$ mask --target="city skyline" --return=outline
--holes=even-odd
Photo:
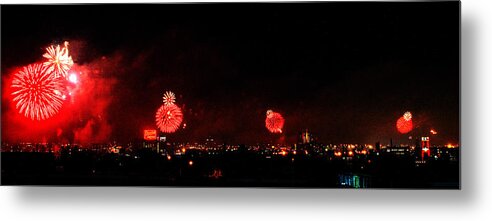
[[[155,112],[162,103],[162,96],[165,91],[173,91],[183,112],[185,127],[167,136],[174,141],[202,140],[210,136],[231,143],[279,142],[294,143],[299,133],[307,129],[315,133],[322,143],[369,143],[405,140],[429,134],[432,128],[439,133],[431,139],[438,144],[459,144],[459,5],[454,3],[415,3],[353,4],[327,3],[322,4],[269,4],[259,8],[254,4],[161,5],[150,7],[142,5],[20,6],[2,6],[2,141],[45,140],[85,143],[117,140],[122,142],[141,137],[143,129],[155,129]],[[47,120],[39,121],[23,118],[15,108],[8,93],[11,76],[17,69],[30,63],[39,62],[44,49],[52,44],[61,44],[68,40],[78,78],[77,92],[58,114]],[[272,134],[265,127],[266,112],[271,109],[285,117],[285,124],[281,134]],[[396,128],[396,120],[407,111],[412,111],[415,127],[409,134],[399,134]],[[100,12],[115,9],[119,11],[104,14]],[[448,10],[438,13],[434,11],[443,7]],[[80,14],[88,12],[93,16],[85,17]],[[248,16],[251,10],[256,12],[254,17]],[[419,13],[418,17],[412,16],[416,9]],[[58,13],[43,13],[51,9]],[[206,13],[213,8],[217,13]]]

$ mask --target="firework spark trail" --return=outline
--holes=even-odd
[[[46,69],[42,64],[34,64],[25,67],[14,75],[14,78],[12,82],[12,87],[14,91],[12,94],[14,96],[13,101],[16,102],[16,109],[18,109],[19,113],[33,120],[44,120],[58,113],[63,103],[62,93],[60,91],[63,85],[59,78],[54,78]]]
[[[284,119],[280,113],[273,112],[272,110],[268,110],[266,115],[265,124],[266,128],[272,133],[282,133],[282,129],[284,125],[285,120]]]
[[[46,53],[42,56],[49,60],[42,64],[48,69],[46,71],[53,74],[55,78],[61,77],[66,78],[70,69],[73,65],[73,61],[71,56],[69,56],[68,46],[68,42],[66,41],[64,42],[64,46],[62,49],[59,44],[55,48],[53,45],[47,48],[46,49]]]

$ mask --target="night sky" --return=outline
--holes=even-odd
[[[168,136],[171,141],[201,141],[210,136],[227,143],[296,142],[299,132],[309,129],[322,143],[389,143],[390,137],[395,142],[407,142],[409,135],[427,134],[431,127],[439,132],[431,141],[437,144],[459,143],[459,2],[409,3],[347,3],[228,4],[90,5],[1,6],[2,141],[66,140],[80,142],[128,141],[142,136],[142,129],[155,129],[155,112],[162,103],[162,94],[169,90],[177,94],[177,104],[183,108],[186,128]],[[9,80],[16,68],[41,61],[45,46],[70,41],[72,58],[81,72],[80,93],[54,118],[44,122],[34,122],[17,114],[8,95]],[[286,119],[283,135],[270,134],[263,125],[268,108],[281,113]],[[410,134],[399,135],[395,126],[396,120],[406,111],[412,111],[416,128]]]

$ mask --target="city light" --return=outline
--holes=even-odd
[[[402,155],[411,156],[414,154],[421,154],[423,159],[408,163],[415,163],[416,168],[432,160],[437,160],[441,161],[446,158],[444,156],[446,150],[446,155],[453,151],[447,147],[454,147],[454,144],[448,143],[447,145],[436,147],[436,153],[441,155],[430,154],[431,150],[427,147],[422,147],[422,150],[417,153],[410,151],[406,151],[411,147],[391,147],[387,149],[391,152],[386,153],[386,151],[374,150],[375,154],[361,157],[355,157],[359,154],[368,154],[369,150],[363,149],[357,144],[355,149],[347,149],[348,145],[341,145],[340,149],[335,149],[331,157],[323,148],[327,146],[331,147],[334,145],[310,145],[311,149],[311,155],[304,155],[300,156],[299,160],[291,156],[289,163],[298,165],[302,165],[306,159],[320,159],[328,161],[338,160],[339,162],[343,162],[360,164],[360,169],[366,172],[368,167],[375,162],[379,163],[379,155],[400,157]],[[197,168],[193,159],[183,157],[182,151],[190,149],[206,152],[208,157],[211,152],[217,151],[217,146],[206,146],[211,142],[195,143],[177,143],[167,143],[174,151],[177,156],[176,158],[167,153],[163,153],[156,146],[138,147],[141,148],[147,148],[150,150],[157,151],[159,155],[165,156],[165,160],[171,165],[172,164],[184,166],[190,169]],[[267,159],[275,159],[275,155],[285,157],[297,150],[291,150],[292,146],[285,146],[283,145],[277,146],[278,151],[269,151],[265,153],[254,148],[264,148],[264,150],[270,150],[271,145],[246,146],[248,150],[253,151]],[[106,154],[110,154],[114,157],[123,156],[138,160],[142,157],[131,152],[127,152],[123,146],[112,144],[103,148]],[[215,170],[221,170],[214,165],[208,162],[217,160],[212,158],[203,158],[204,161],[200,161],[199,168],[203,170],[206,177],[212,177],[216,178],[221,176],[213,176]],[[75,155],[78,152],[85,151],[91,152],[90,148],[85,150],[77,149],[68,149],[69,156]],[[119,163],[119,167],[127,167],[133,165],[124,161]],[[228,145],[224,149],[234,150],[236,145]],[[24,143],[26,147],[33,147],[34,143]],[[452,156],[449,159],[456,161],[456,155]],[[28,149],[23,149],[24,152],[32,152]],[[158,143],[158,141],[148,142],[149,143]],[[327,156],[320,157],[318,156],[328,154]],[[1,151],[9,151],[9,149],[4,149]],[[66,146],[71,144],[63,144]],[[279,171],[284,171],[280,168]],[[227,176],[228,174],[221,174]],[[308,150],[302,150],[303,152]]]

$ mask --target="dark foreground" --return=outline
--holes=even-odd
[[[429,160],[424,164],[417,166],[413,157],[381,156],[377,158],[351,159],[343,159],[297,155],[275,156],[266,156],[248,152],[238,152],[228,153],[217,156],[210,156],[190,151],[181,156],[167,156],[143,150],[134,155],[110,154],[98,154],[88,151],[73,152],[69,154],[56,155],[52,153],[20,152],[1,152],[1,185],[62,185],[93,186],[181,186],[222,187],[270,187],[345,188],[417,188],[440,189],[459,189],[459,162],[436,160]]]

